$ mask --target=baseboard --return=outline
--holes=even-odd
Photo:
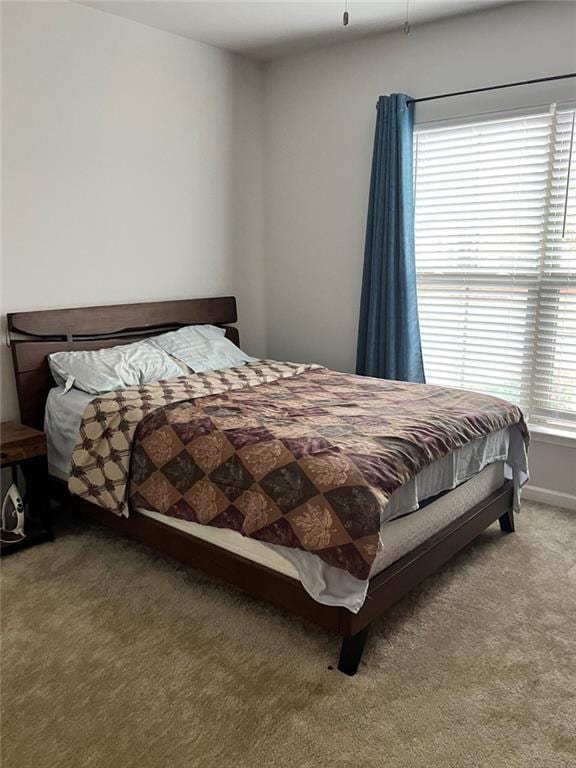
[[[522,489],[522,498],[526,500],[530,500],[568,509],[576,511],[576,495],[566,493],[540,487],[528,485]]]

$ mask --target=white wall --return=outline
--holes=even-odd
[[[576,510],[576,440],[533,431],[531,445],[529,453],[530,482],[525,491],[525,497],[551,504]]]
[[[281,59],[266,68],[265,241],[267,280],[268,354],[277,359],[314,360],[339,370],[352,371],[354,367],[367,200],[377,96],[393,92],[405,92],[415,97],[576,71],[576,3],[545,3],[515,5],[414,28],[409,38],[399,32]],[[498,92],[499,105],[494,97],[436,102],[433,111],[416,110],[417,118],[438,118],[459,108],[471,112],[526,103],[525,88]],[[576,472],[565,471],[554,476],[548,471],[537,482],[576,495]],[[549,467],[558,463],[554,445],[538,452]],[[533,93],[544,101],[563,95],[562,86]]]
[[[265,348],[261,230],[262,66],[219,50],[73,3],[3,3],[3,145],[2,311],[205,296],[235,293],[239,300],[240,329],[246,350],[262,355]],[[11,362],[2,344],[2,419],[17,416]]]

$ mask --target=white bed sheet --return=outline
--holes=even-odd
[[[379,572],[502,485],[505,478],[514,478],[516,509],[519,502],[519,490],[528,478],[526,453],[522,437],[517,427],[511,427],[466,445],[422,470],[411,482],[394,493],[384,511],[381,532],[382,546],[372,569],[372,575]],[[141,513],[248,558],[299,580],[311,596],[320,603],[346,607],[353,612],[359,611],[366,597],[367,582],[356,579],[345,571],[329,566],[319,558],[302,551],[256,541],[235,532],[175,519],[152,511],[138,509]],[[65,393],[63,387],[54,387],[48,395],[45,418],[49,466],[52,474],[63,479],[69,476],[72,453],[77,440],[82,415],[93,396],[75,389]],[[420,502],[447,491],[451,491],[420,510]]]

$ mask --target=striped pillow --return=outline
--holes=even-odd
[[[174,379],[184,374],[181,365],[148,339],[121,346],[89,351],[66,351],[49,354],[49,366],[56,383],[68,389],[75,387],[91,394],[99,394],[132,386],[136,386],[162,380]]]
[[[184,327],[176,331],[170,332],[154,337],[151,341],[165,352],[182,362],[195,372],[200,372],[244,365],[247,362],[252,362],[256,359],[247,355],[238,347],[225,337],[225,330],[214,326],[204,325]]]

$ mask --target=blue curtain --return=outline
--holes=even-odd
[[[387,97],[380,97],[377,106],[377,115],[372,164],[362,286],[356,373],[382,378],[420,382],[424,382],[424,376],[417,306],[414,239],[413,164],[413,106],[404,94],[394,94]]]

